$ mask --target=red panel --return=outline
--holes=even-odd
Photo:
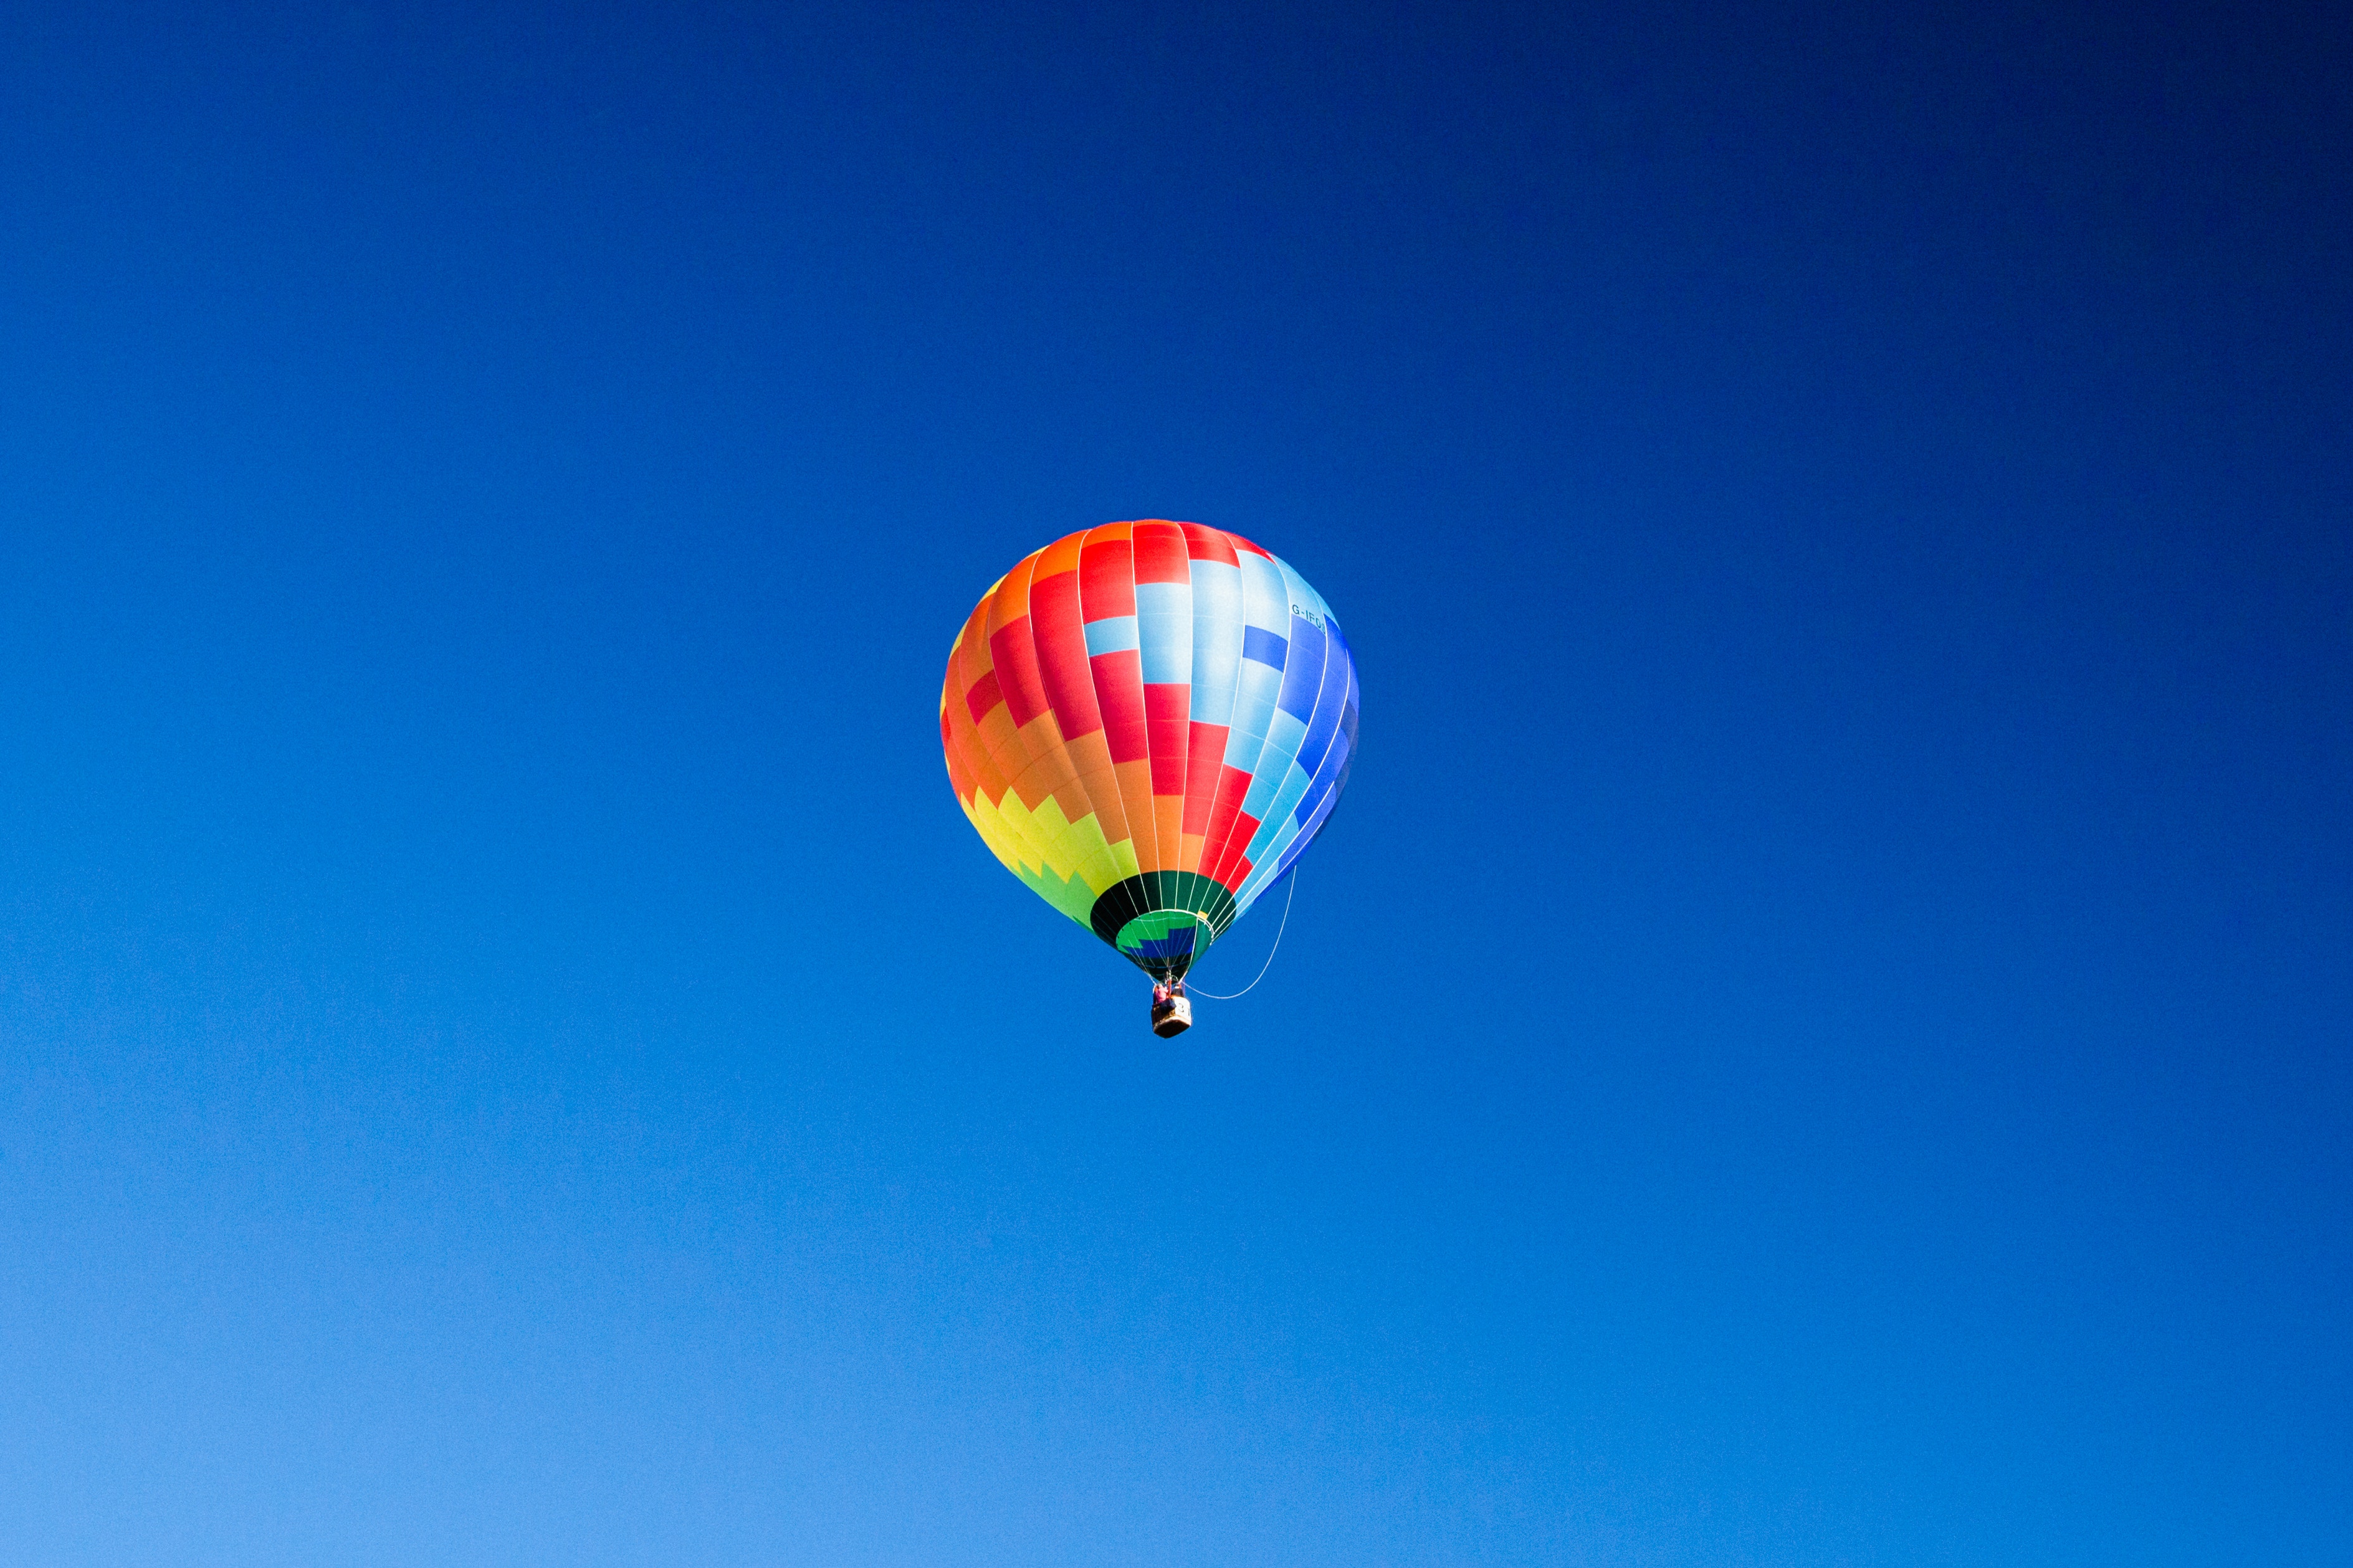
[[[1238,813],[1228,840],[1227,862],[1215,878],[1232,890],[1238,890],[1248,873],[1249,863],[1244,854],[1260,826],[1260,820],[1245,813]]]
[[[965,694],[966,706],[976,725],[981,721],[987,712],[1004,700],[993,668],[983,674]]]
[[[1232,542],[1223,531],[1205,525],[1190,522],[1179,524],[1187,544],[1188,558],[1238,565],[1238,558]]]
[[[1205,839],[1201,869],[1217,879],[1223,880],[1220,868],[1226,858],[1226,847],[1251,781],[1251,774],[1220,763],[1215,802]]]
[[[1066,572],[1034,581],[1030,592],[1030,620],[1040,679],[1066,742],[1103,726],[1089,669],[1080,611],[1077,574]]]
[[[1029,616],[1024,616],[1005,624],[989,639],[995,668],[991,673],[1001,677],[1000,685],[1017,729],[1029,723],[1050,706],[1035,655]]]
[[[1229,726],[1194,722],[1189,725],[1188,757],[1185,792],[1186,802],[1180,830],[1185,835],[1205,835],[1211,818],[1222,756],[1229,735]]]
[[[1131,544],[1125,538],[1108,542],[1088,543],[1083,549],[1080,572],[1084,620],[1092,621],[1110,616],[1135,614]]]
[[[1186,536],[1177,525],[1163,521],[1135,524],[1133,539],[1134,581],[1135,583],[1189,583],[1189,565]]]
[[[1087,661],[1092,668],[1092,681],[1113,763],[1145,761],[1148,753],[1146,713],[1138,651],[1132,649],[1101,655]]]
[[[1146,714],[1156,729],[1163,724],[1174,723],[1181,729],[1188,720],[1190,684],[1163,683],[1144,686]]]
[[[1187,718],[1190,692],[1190,684],[1164,683],[1145,685],[1144,690],[1152,763],[1152,787],[1155,796],[1182,796],[1186,788],[1187,748],[1190,737]]]
[[[1271,552],[1261,547],[1240,535],[1228,531],[1226,536],[1236,550],[1244,551],[1271,559]]]

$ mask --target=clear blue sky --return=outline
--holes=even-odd
[[[0,27],[0,1551],[9,1564],[2336,1564],[2353,1545],[2353,32],[2344,7],[1377,8],[520,6],[12,6]],[[934,724],[946,647],[982,588],[1026,551],[1090,522],[1156,514],[1229,526],[1290,559],[1346,620],[1364,679],[1362,755],[1266,983],[1171,1046],[1149,1037],[1140,976],[1006,876],[951,799]],[[1264,904],[1198,976],[1229,990],[1272,934]]]

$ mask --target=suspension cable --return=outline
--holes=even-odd
[[[1225,995],[1187,989],[1187,994],[1219,1000],[1237,999],[1254,987],[1268,971],[1281,942],[1296,888],[1297,861],[1284,876],[1288,885],[1284,910],[1275,940],[1258,975],[1239,992]]]

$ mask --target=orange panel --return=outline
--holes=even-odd
[[[977,604],[960,635],[951,668],[960,668],[959,680],[965,690],[993,666],[987,640],[990,601],[986,599]]]
[[[1082,774],[1075,787],[1082,792],[1108,844],[1116,851],[1118,845],[1130,842],[1133,837],[1123,816],[1116,798],[1116,780],[1107,768],[1103,772]]]
[[[1114,843],[1134,836],[1103,732],[1098,730],[1069,742],[1067,748],[1076,774],[1108,840]]]
[[[986,612],[986,634],[992,634],[1004,624],[1028,613],[1028,594],[1036,556],[1035,552],[1009,571],[982,605]]]
[[[1141,870],[1174,869],[1173,865],[1164,868],[1158,857],[1156,826],[1151,814],[1150,764],[1147,759],[1113,764],[1124,805],[1128,807],[1128,819],[1136,829],[1136,854]]]
[[[1008,573],[993,594],[983,603],[987,613],[986,636],[992,637],[1008,623],[1018,620],[1028,612],[1028,594],[1035,560],[1034,555],[1024,560]]]
[[[1155,795],[1152,800],[1157,842],[1162,847],[1163,869],[1183,869],[1181,823],[1184,802],[1180,795]]]
[[[975,769],[987,783],[990,800],[999,803],[1019,772],[1028,765],[1028,760],[1014,735],[1009,714],[1001,703],[990,710],[984,721],[972,731],[973,738],[966,747],[967,755],[973,757]]]
[[[1030,580],[1042,579],[1065,572],[1074,572],[1079,565],[1081,550],[1086,535],[1084,531],[1066,536],[1048,546],[1034,558]]]
[[[1025,807],[1035,810],[1050,794],[1060,798],[1075,779],[1075,770],[1060,736],[1050,711],[1039,715],[1013,736],[1014,746],[999,755],[1000,766],[1012,776],[1016,791]],[[1009,714],[1003,721],[1009,729]]]

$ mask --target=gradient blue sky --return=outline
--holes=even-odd
[[[0,42],[0,1559],[21,1564],[2320,1564],[2353,1550],[2353,90],[2345,7],[1344,8],[369,5],[7,7]],[[950,798],[934,716],[946,645],[981,589],[1026,550],[1087,523],[1148,514],[1216,521],[1285,554],[1342,613],[1364,671],[1363,755],[1265,984],[1170,1047],[1147,1035],[1142,978],[1002,872]],[[1199,977],[1229,990],[1272,934],[1265,905]]]

